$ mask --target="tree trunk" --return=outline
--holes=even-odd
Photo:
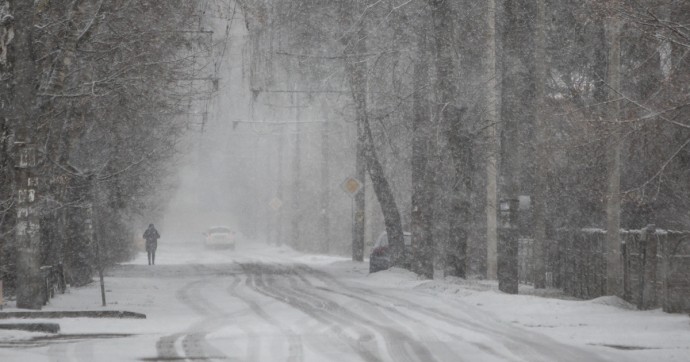
[[[7,111],[8,103],[6,99],[7,94],[1,94],[5,90],[0,90],[1,97],[0,102],[0,200],[9,200],[13,198],[14,174],[14,166],[12,158],[13,147],[12,143],[11,134],[13,127],[13,123],[8,117]],[[16,275],[13,248],[9,238],[0,238],[0,265],[4,266],[0,270],[0,278],[4,283],[5,290],[15,290],[15,282],[14,278],[9,276]],[[9,207],[5,208],[4,202],[3,207],[0,213],[0,235],[9,235],[16,224],[15,220],[16,214],[15,210]]]
[[[99,197],[101,193],[99,182],[95,174],[88,179],[90,201],[88,207],[88,218],[86,224],[87,232],[90,238],[89,242],[94,256],[93,262],[98,273],[102,306],[106,307],[106,297],[104,277],[104,270],[106,266],[106,262],[105,257],[106,251],[101,242],[102,235],[101,231],[105,229],[102,223],[106,220],[101,215],[102,206]]]
[[[17,172],[16,188],[19,192],[17,196],[17,222],[16,226],[17,258],[17,308],[40,309],[44,299],[40,266],[40,235],[39,214],[41,210],[38,195],[38,176],[32,172],[36,161],[24,159],[27,155],[33,153],[29,158],[36,157],[35,150],[31,148],[31,142],[37,142],[34,125],[37,113],[36,100],[37,69],[34,57],[32,31],[34,27],[33,3],[25,1],[16,1],[14,5],[15,13],[15,39],[9,51],[13,53],[15,70],[14,74],[15,86],[11,103],[16,107],[9,112],[19,119],[17,126],[22,128],[15,140],[18,144],[18,153],[27,152],[27,154],[18,157],[17,164],[20,168]]]
[[[470,170],[462,164],[466,162],[465,155],[469,154],[469,143],[460,141],[465,130],[461,123],[461,117],[457,117],[460,111],[456,103],[457,92],[456,81],[456,67],[453,63],[453,32],[454,26],[453,15],[453,9],[449,1],[430,0],[433,29],[435,41],[436,85],[436,116],[438,124],[450,146],[451,157],[454,163],[453,186],[450,191],[450,209],[444,219],[448,221],[448,227],[447,240],[441,241],[447,253],[452,251],[453,259],[465,261],[468,214],[465,210],[469,204],[470,190],[466,188],[466,178],[470,176]],[[434,274],[427,271],[423,276],[431,278]],[[459,144],[450,144],[454,142],[462,142]]]
[[[384,170],[379,160],[375,149],[375,145],[368,119],[365,119],[363,123],[365,135],[364,144],[365,148],[364,152],[368,172],[371,179],[373,188],[379,202],[384,218],[389,245],[392,255],[392,264],[399,267],[404,261],[403,257],[404,253],[404,245],[402,224],[399,210],[389,183],[385,175]]]

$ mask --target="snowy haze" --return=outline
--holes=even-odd
[[[234,21],[230,38],[215,41],[227,41],[229,44],[219,44],[215,47],[227,46],[220,68],[219,93],[209,101],[196,105],[197,121],[194,132],[188,133],[183,146],[186,151],[178,162],[177,173],[178,182],[163,219],[162,228],[168,235],[175,235],[172,240],[180,242],[179,235],[184,235],[188,242],[198,242],[202,232],[211,226],[225,225],[243,232],[255,232],[252,220],[256,220],[256,209],[260,207],[257,195],[262,184],[268,186],[267,181],[257,183],[259,167],[257,160],[266,160],[269,150],[260,150],[257,145],[263,135],[242,127],[234,129],[234,122],[251,120],[251,98],[245,74],[246,70],[243,60],[243,50],[245,45],[246,29],[241,21]],[[205,121],[199,115],[208,112]]]
[[[690,127],[688,119],[690,72],[690,2],[676,1],[414,0],[282,0],[52,1],[0,0],[0,79],[9,81],[0,88],[0,278],[6,287],[0,327],[17,328],[14,324],[59,323],[59,334],[0,329],[0,361],[286,361],[290,362],[581,361],[689,361],[690,351]],[[153,222],[160,234],[155,264],[143,247],[142,232]],[[85,318],[83,312],[106,310],[144,313],[147,319]],[[234,230],[218,237],[218,244],[234,238],[232,248],[211,248],[204,233],[216,225]],[[41,309],[57,319],[34,315],[22,320],[12,313]],[[61,280],[71,285],[64,292],[48,297]],[[358,181],[361,189],[345,190],[345,180]],[[60,317],[62,311],[81,312],[82,317]],[[388,244],[373,246],[385,231]],[[37,165],[27,161],[36,150]],[[19,141],[22,131],[34,138]]]
[[[344,94],[322,99],[305,91],[330,87],[327,83],[308,85],[298,83],[298,79],[277,84],[256,94],[252,92],[251,77],[250,43],[245,23],[238,18],[225,30],[226,23],[220,20],[214,33],[214,52],[223,57],[216,61],[219,89],[209,100],[192,105],[193,131],[187,133],[180,147],[184,151],[175,163],[176,183],[160,225],[167,235],[185,235],[184,239],[195,243],[202,232],[210,226],[226,225],[248,236],[262,238],[270,242],[290,243],[291,221],[295,214],[304,215],[304,246],[317,250],[321,248],[317,226],[305,219],[316,218],[322,213],[317,202],[322,183],[320,178],[321,158],[321,127],[324,122],[329,122],[332,152],[329,185],[331,214],[336,217],[331,227],[338,232],[332,234],[333,252],[348,255],[350,248],[351,199],[340,187],[340,183],[354,172],[352,139],[354,135],[353,124],[345,120],[341,111],[333,108],[347,105],[347,86],[340,84]],[[369,222],[367,240],[370,245],[384,227],[372,194],[368,195],[374,215]],[[299,179],[301,184],[300,195],[293,194],[295,157],[300,157]],[[278,210],[270,206],[273,199],[279,199],[282,204]],[[279,217],[283,224],[282,232],[277,230]],[[202,122],[202,113],[208,113]],[[301,150],[296,151],[297,142]]]

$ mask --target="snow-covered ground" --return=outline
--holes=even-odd
[[[146,360],[325,361],[492,361],[515,360],[529,361],[580,360],[636,361],[690,361],[690,318],[686,315],[672,315],[658,311],[637,311],[616,298],[601,298],[589,301],[568,300],[549,290],[547,298],[524,286],[518,296],[500,293],[493,282],[452,278],[431,281],[420,280],[412,273],[398,269],[368,275],[367,263],[354,263],[345,258],[303,254],[287,249],[246,242],[235,251],[204,250],[200,245],[164,244],[160,246],[156,266],[148,266],[143,252],[136,260],[110,270],[106,279],[108,309],[146,313],[147,319],[98,319],[76,318],[37,321],[60,323],[62,332],[56,336],[25,332],[0,331],[0,361],[123,361]],[[52,301],[44,310],[102,310],[98,282],[83,288],[74,288]],[[23,320],[6,320],[2,322],[27,322]],[[15,310],[10,304],[4,311]]]

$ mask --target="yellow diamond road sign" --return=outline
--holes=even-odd
[[[341,184],[341,188],[351,196],[355,195],[360,191],[362,187],[362,183],[357,179],[353,177],[349,177]]]

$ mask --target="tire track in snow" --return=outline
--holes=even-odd
[[[261,346],[261,340],[252,329],[240,323],[237,326],[242,330],[246,337],[247,341],[247,353],[243,361],[247,361],[252,362],[259,361]],[[252,311],[256,314],[255,307],[239,294],[238,287],[241,283],[243,279],[236,277],[232,284],[226,291],[231,296],[241,301],[249,306]]]
[[[260,318],[276,328],[284,335],[288,342],[288,356],[287,361],[292,362],[299,362],[304,360],[303,346],[301,336],[291,329],[282,325],[282,324],[270,316],[258,303],[248,296],[238,293],[237,297],[241,299],[250,306],[253,312]],[[257,275],[253,271],[247,269],[242,265],[243,271],[244,269],[247,276],[245,284],[249,289],[257,290]],[[266,295],[265,293],[261,293],[262,295]]]
[[[471,341],[459,334],[437,328],[437,323],[429,323],[430,319],[415,318],[409,315],[402,313],[395,307],[362,296],[371,295],[372,291],[368,289],[359,289],[357,294],[353,292],[345,292],[326,287],[316,286],[306,277],[309,276],[326,285],[336,285],[348,291],[353,289],[339,280],[324,272],[301,264],[294,266],[301,272],[297,274],[304,283],[309,285],[310,290],[320,291],[324,293],[324,298],[331,298],[338,295],[351,299],[360,303],[369,317],[375,319],[383,319],[382,323],[393,326],[396,331],[407,331],[411,340],[416,341],[423,339],[425,346],[430,344],[434,346],[434,354],[442,356],[442,361],[450,358],[454,361],[461,361],[461,353],[453,350],[447,346],[447,342],[441,341],[435,334],[443,334],[460,342],[469,344],[482,351],[501,359],[511,359],[510,355],[497,351],[486,343]],[[417,328],[411,329],[407,326],[397,321],[404,320],[414,323]],[[421,360],[425,360],[425,351],[419,351]],[[434,335],[428,333],[420,334],[421,330],[427,333],[429,329],[433,329]],[[423,310],[426,306],[416,305],[417,309]],[[408,348],[413,349],[417,346],[406,344]],[[392,302],[397,305],[401,300]],[[440,319],[443,324],[448,322]],[[388,317],[394,315],[399,318]]]
[[[304,282],[304,277],[300,275],[299,268],[291,267],[281,268],[269,265],[257,265],[251,267],[260,271],[268,271],[267,276],[261,278],[269,284],[263,287],[260,291],[292,306],[324,324],[333,326],[332,330],[355,350],[365,361],[378,361],[382,359],[377,356],[376,339],[371,332],[378,335],[385,345],[385,349],[390,358],[395,361],[435,361],[435,357],[424,344],[393,328],[386,326],[364,317],[352,310],[343,308],[337,303],[320,295],[307,291],[309,285]],[[344,333],[344,329],[353,329],[361,338],[354,339]],[[275,276],[280,276],[289,285],[281,285]]]
[[[210,284],[213,280],[201,279],[186,284],[176,292],[176,298],[199,315],[206,317],[205,319],[192,325],[184,332],[162,337],[157,343],[158,358],[162,360],[200,360],[229,359],[226,355],[208,343],[206,336],[210,333],[218,329],[227,324],[227,317],[223,317],[223,313],[205,299],[200,291],[202,286]],[[181,338],[181,345],[184,356],[180,356],[177,350],[176,344]]]
[[[278,290],[275,285],[267,285],[264,279],[264,277],[267,266],[264,264],[253,263],[249,264],[242,264],[242,267],[251,278],[253,283],[248,285],[255,291],[263,295],[278,301],[284,303],[293,308],[301,311],[317,321],[329,327],[331,331],[335,333],[340,339],[344,341],[349,348],[354,351],[365,361],[371,362],[376,361],[381,361],[374,354],[357,343],[357,341],[346,335],[344,330],[340,325],[318,315],[310,312],[310,308],[305,306],[306,302],[278,293],[274,293]]]
[[[348,315],[349,319],[357,320],[361,324],[371,327],[378,332],[383,338],[387,348],[387,352],[394,361],[436,361],[435,357],[428,348],[425,343],[420,342],[418,336],[410,336],[402,332],[405,328],[400,324],[385,316],[376,309],[370,316],[364,316],[354,312],[351,308],[347,309],[343,308],[339,303],[321,294],[316,293],[316,289],[306,276],[311,274],[311,270],[297,266],[295,275],[302,283],[300,284],[296,283],[293,277],[291,281],[291,288],[298,290],[309,298],[319,300],[335,313]],[[376,321],[377,318],[386,318],[388,323],[383,324]],[[393,327],[387,325],[392,323]],[[457,361],[457,356],[453,359]]]
[[[476,309],[476,313],[464,319],[429,306],[414,303],[404,299],[378,293],[370,289],[349,286],[325,272],[310,268],[305,265],[298,265],[301,269],[306,270],[326,284],[339,286],[349,292],[336,291],[330,288],[320,287],[316,288],[342,294],[351,298],[375,304],[401,316],[429,324],[428,318],[432,318],[442,322],[452,322],[454,326],[459,326],[474,332],[482,333],[494,339],[498,337],[511,354],[507,355],[486,344],[475,344],[481,349],[503,359],[514,359],[516,355],[528,360],[552,361],[556,360],[560,361],[577,362],[584,360],[591,361],[606,361],[606,359],[573,346],[562,344],[545,335],[500,322],[484,312]],[[423,315],[424,319],[415,317],[396,308],[382,304],[380,300],[385,300],[389,303],[401,306],[415,313]],[[459,305],[457,310],[462,311],[473,307],[461,301],[452,301]],[[366,298],[362,295],[379,298],[379,301]]]
[[[53,344],[48,348],[47,353],[49,357],[51,362],[56,362],[77,361],[74,357],[69,354],[69,351],[74,349],[66,343],[60,343],[58,344]]]
[[[375,359],[374,354],[368,355],[367,352],[358,347],[353,348],[351,338],[347,337],[343,328],[338,324],[316,319],[310,315],[306,315],[309,317],[324,325],[324,326],[329,333],[308,333],[307,344],[329,361],[351,361],[351,352],[357,352],[363,360]],[[267,286],[262,278],[256,279],[258,284],[266,288],[271,286]],[[274,294],[270,296],[273,299],[282,298]],[[280,303],[285,303],[285,300],[279,299]],[[347,339],[347,343],[343,343],[342,339]],[[332,338],[334,333],[338,340]],[[369,336],[371,335],[368,331],[364,333]],[[367,338],[360,338],[361,341]],[[360,355],[364,353],[365,356]],[[322,304],[320,307],[324,307]]]
[[[458,352],[451,349],[443,342],[436,337],[436,333],[428,333],[429,329],[428,321],[422,321],[408,318],[400,314],[396,314],[396,318],[391,317],[391,311],[379,304],[372,303],[368,300],[363,298],[354,298],[324,287],[314,286],[307,276],[313,277],[308,269],[298,268],[300,271],[296,275],[308,288],[293,282],[292,286],[306,294],[329,301],[334,305],[339,306],[342,302],[337,300],[336,296],[344,296],[357,302],[357,308],[361,310],[363,318],[376,321],[387,329],[393,331],[396,335],[391,339],[398,339],[397,334],[401,333],[406,336],[403,340],[404,346],[408,353],[417,356],[418,360],[426,361],[437,357],[430,357],[431,350],[426,346],[433,345],[434,356],[444,356],[442,360],[452,358],[453,361],[462,361]],[[401,323],[401,321],[411,322],[415,325],[411,328],[409,323]],[[389,344],[389,348],[398,348],[399,346]],[[433,332],[440,332],[435,327]],[[460,336],[452,336],[461,340]],[[400,356],[394,356],[397,361]],[[348,310],[354,310],[351,306]],[[443,333],[449,336],[451,334]]]

